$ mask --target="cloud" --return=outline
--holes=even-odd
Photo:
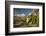
[[[15,14],[15,16],[25,16],[24,12],[23,14]]]

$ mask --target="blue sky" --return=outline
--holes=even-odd
[[[24,12],[25,15],[32,12],[32,9],[22,8],[14,8],[14,14],[23,14]]]

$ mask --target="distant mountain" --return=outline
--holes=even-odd
[[[32,13],[27,14],[30,15],[32,15]]]
[[[25,16],[25,14],[15,14],[15,16]]]

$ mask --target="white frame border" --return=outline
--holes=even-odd
[[[32,31],[42,31],[42,27],[43,27],[42,22],[43,18],[42,20],[42,14],[43,16],[42,11],[42,6],[38,6],[28,5],[10,5],[10,32],[21,32]],[[32,27],[20,28],[13,28],[13,8],[30,8],[35,9],[39,9],[39,27]]]

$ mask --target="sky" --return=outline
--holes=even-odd
[[[22,8],[14,8],[14,14],[25,14],[25,15],[32,12],[32,9]]]

